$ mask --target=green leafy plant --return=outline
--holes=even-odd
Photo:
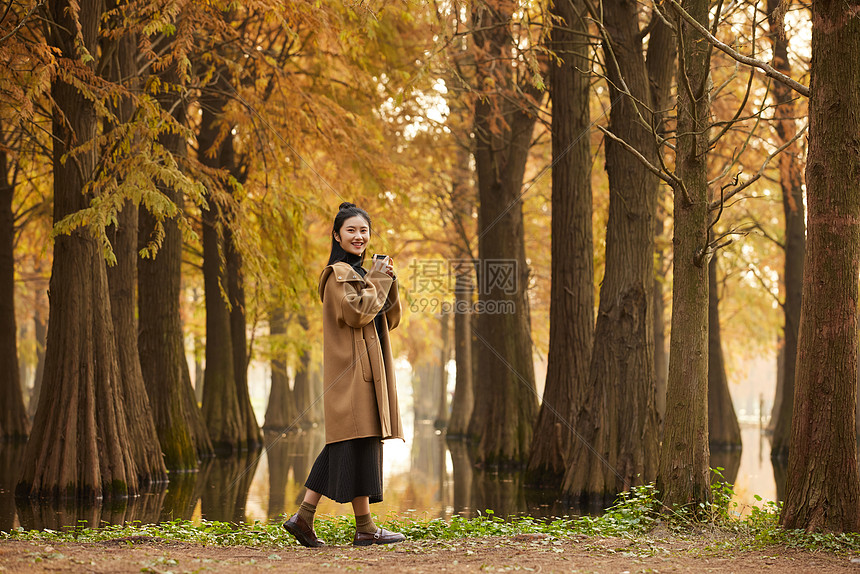
[[[562,539],[577,536],[624,537],[647,542],[661,524],[678,537],[699,536],[703,529],[731,536],[716,536],[713,549],[745,550],[781,546],[813,551],[824,551],[843,554],[860,552],[860,533],[810,533],[782,528],[779,523],[780,503],[764,501],[757,495],[758,504],[743,516],[739,511],[731,485],[722,480],[721,469],[715,469],[716,479],[712,486],[713,502],[695,513],[685,509],[666,511],[653,484],[637,486],[624,493],[600,516],[566,516],[549,519],[539,519],[527,516],[502,517],[487,509],[471,519],[456,514],[448,520],[436,518],[424,519],[394,515],[381,518],[377,522],[386,528],[402,532],[411,540],[444,540],[487,537],[511,537],[523,534],[541,534],[551,539]],[[90,528],[85,523],[60,530],[27,530],[20,528],[0,533],[0,540],[8,539],[44,542],[92,542],[116,540],[132,545],[155,539],[221,546],[278,547],[294,546],[298,543],[282,527],[284,516],[270,522],[236,523],[201,520],[197,522],[178,520],[156,524],[131,523]],[[350,544],[356,528],[352,516],[319,516],[314,525],[317,534],[332,546]],[[696,518],[704,515],[706,520]]]

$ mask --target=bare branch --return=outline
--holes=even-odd
[[[761,177],[771,160],[778,155],[797,140],[806,132],[808,125],[802,128],[797,134],[772,153],[764,162],[757,173],[749,180],[732,191],[721,200],[712,202],[709,206],[710,210],[718,209],[723,202],[729,199],[748,187]]]
[[[690,25],[694,28],[714,46],[734,59],[744,64],[760,69],[768,76],[777,80],[806,97],[810,96],[810,88],[798,82],[778,71],[766,62],[741,54],[715,37],[703,26],[685,11],[676,0],[667,0],[676,12]]]
[[[727,133],[739,119],[741,114],[744,110],[750,94],[753,82],[754,72],[751,70],[747,87],[743,99],[734,116],[731,120],[726,122],[720,133],[709,142],[709,148],[713,145]]]
[[[656,167],[637,150],[627,142],[617,136],[602,126],[595,126],[608,137],[619,144],[632,154],[650,171],[663,181],[669,185],[675,190],[680,189],[688,202],[692,203],[683,181],[671,174]]]

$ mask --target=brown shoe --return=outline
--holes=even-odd
[[[405,540],[407,538],[401,533],[396,533],[380,528],[379,527],[375,533],[356,532],[353,542],[353,545],[358,546],[367,546],[375,544],[386,544],[397,543]]]
[[[305,520],[298,516],[298,514],[295,514],[283,524],[283,527],[295,537],[302,546],[309,547],[318,547],[326,545],[323,541],[317,537],[312,527],[307,524]]]

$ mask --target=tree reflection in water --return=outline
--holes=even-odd
[[[160,516],[160,521],[183,520],[191,520],[207,483],[209,472],[213,463],[212,459],[201,461],[197,472],[169,472],[169,482],[165,499]]]
[[[26,445],[25,443],[5,442],[0,442],[0,530],[8,531],[16,526],[15,519],[16,513],[14,491]]]
[[[742,450],[738,449],[731,450],[711,451],[710,456],[710,468],[715,469],[722,468],[722,482],[734,485],[736,481],[740,467]],[[712,473],[711,482],[713,483],[720,479],[716,473]]]
[[[269,520],[280,519],[286,514],[292,514],[301,502],[304,492],[303,485],[314,461],[324,445],[324,433],[318,430],[314,432],[288,433],[266,432],[264,441],[268,466],[268,502],[266,516]]]
[[[209,520],[232,522],[246,522],[246,517],[245,513],[249,490],[253,481],[257,465],[260,459],[260,452],[256,450],[249,452],[244,452],[237,456],[212,459],[206,486],[201,497],[201,516]]]
[[[21,525],[27,528],[58,528],[76,526],[81,521],[90,527],[105,523],[116,524],[135,520],[148,523],[178,519],[193,520],[200,518],[230,522],[279,520],[296,510],[304,494],[303,484],[314,461],[324,444],[324,433],[321,427],[309,431],[265,434],[265,451],[203,461],[198,473],[171,473],[168,486],[134,499],[106,502],[100,505],[57,504],[26,500],[16,502],[12,493],[24,448],[0,443],[0,529],[5,530]],[[407,429],[412,431],[405,444],[399,441],[386,442],[384,458],[385,500],[371,509],[384,522],[387,516],[448,519],[455,514],[472,517],[489,509],[497,516],[527,514],[538,518],[600,512],[600,508],[569,508],[558,502],[552,490],[528,490],[520,473],[501,473],[474,467],[468,443],[447,439],[431,422],[406,420]],[[754,502],[754,495],[759,494],[766,499],[773,499],[776,491],[772,481],[775,473],[779,484],[780,470],[770,468],[768,441],[760,439],[758,428],[743,428],[744,452],[711,453],[711,466],[722,467],[725,480],[735,483],[736,498],[741,504],[741,512]],[[352,514],[349,504],[339,505],[323,499],[319,514]]]

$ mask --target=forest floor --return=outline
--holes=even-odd
[[[652,532],[648,537],[592,537],[578,535],[568,538],[555,538],[542,534],[520,534],[509,537],[480,537],[455,540],[431,540],[409,541],[396,545],[368,547],[334,546],[312,549],[295,546],[216,546],[173,541],[147,536],[135,536],[89,543],[0,540],[0,572],[24,573],[49,572],[140,573],[221,572],[246,574],[250,572],[368,572],[379,573],[500,572],[515,571],[538,572],[599,572],[603,573],[678,572],[760,573],[860,572],[860,558],[820,551],[814,552],[783,546],[773,546],[744,549],[741,539],[735,546],[731,534],[713,532],[680,538],[668,533]]]

